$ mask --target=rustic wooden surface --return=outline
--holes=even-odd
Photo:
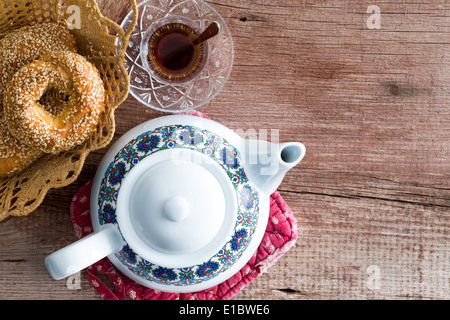
[[[279,129],[280,141],[301,141],[307,146],[307,154],[302,163],[288,173],[279,190],[295,214],[299,225],[299,238],[296,245],[267,272],[238,294],[236,299],[450,299],[450,108],[450,4],[445,0],[419,2],[377,1],[225,0],[209,2],[226,20],[234,39],[235,63],[228,83],[214,100],[198,109],[232,129]],[[106,149],[90,154],[79,180],[67,187],[50,191],[40,208],[26,218],[12,218],[0,223],[0,299],[99,299],[83,271],[80,290],[68,290],[65,281],[53,281],[47,273],[42,260],[46,255],[76,240],[69,215],[70,200],[78,189],[92,177]],[[144,108],[131,95],[117,110],[117,129],[115,139],[137,124],[163,114]],[[129,9],[128,0],[98,0],[103,13],[119,23]],[[367,6],[376,4],[381,8],[381,29],[368,29],[366,22],[369,17]]]

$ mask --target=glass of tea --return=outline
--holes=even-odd
[[[149,72],[150,76],[154,78],[159,82],[167,84],[184,84],[190,82],[200,74],[207,62],[208,56],[208,46],[207,41],[196,45],[192,42],[204,31],[194,21],[184,17],[178,16],[169,16],[155,22],[147,29],[142,38],[141,43],[141,60],[145,69]]]

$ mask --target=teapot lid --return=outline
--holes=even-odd
[[[121,137],[109,150],[100,164],[93,182],[91,198],[91,215],[94,229],[98,230],[107,224],[116,224],[126,243],[122,250],[109,258],[114,265],[132,279],[146,286],[168,292],[189,292],[206,289],[226,280],[240,270],[255,252],[264,234],[269,212],[269,197],[252,185],[246,175],[240,151],[242,139],[229,129],[211,120],[196,117],[175,115],[153,119],[134,128]]]
[[[117,211],[124,212],[128,210],[129,214],[117,214],[120,229],[129,246],[142,257],[156,264],[171,268],[179,268],[199,264],[219,250],[231,235],[235,224],[237,200],[235,192],[225,172],[211,159],[207,157],[198,158],[195,151],[188,149],[159,151],[137,164],[128,174],[121,187],[117,204]]]

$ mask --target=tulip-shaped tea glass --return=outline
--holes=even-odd
[[[130,92],[138,101],[151,108],[168,112],[183,112],[197,108],[214,98],[224,86],[230,73],[233,62],[233,45],[231,35],[225,22],[216,10],[202,0],[176,0],[169,2],[153,0],[148,0],[140,3],[137,25],[130,38],[126,56],[125,67],[130,75]],[[194,47],[192,51],[186,51],[182,50],[177,59],[173,59],[171,64],[164,66],[159,57],[155,55],[154,46],[164,38],[173,28],[178,29],[177,35],[186,40],[196,37],[213,22],[217,22],[220,27],[219,33],[212,38]],[[131,18],[129,13],[120,26],[126,27],[130,24]],[[182,70],[178,73],[173,73],[174,69]],[[166,37],[167,43],[172,42]],[[176,49],[172,54],[177,55]]]

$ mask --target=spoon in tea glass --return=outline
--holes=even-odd
[[[173,45],[161,55],[159,59],[167,64],[176,61],[180,61],[182,55],[188,53],[193,54],[194,50],[194,47],[217,35],[220,30],[220,25],[216,22],[212,22],[201,34],[190,43],[187,43],[182,41]]]
[[[193,40],[193,45],[197,45],[217,35],[220,31],[220,25],[216,22],[212,22],[197,38]]]

